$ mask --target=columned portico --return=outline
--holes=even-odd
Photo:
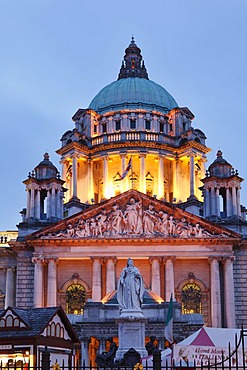
[[[101,281],[101,266],[102,258],[98,257],[92,257],[91,259],[93,263],[93,268],[92,295],[92,300],[96,302],[98,302],[102,299],[102,295],[101,286],[102,286]]]
[[[211,321],[212,327],[221,327],[222,325],[221,310],[221,290],[220,283],[219,264],[220,258],[216,257],[209,257],[210,269],[210,279],[211,281],[210,285],[211,289]]]
[[[36,308],[43,307],[44,303],[44,299],[43,282],[43,270],[44,258],[42,257],[33,257],[32,261],[35,265],[34,270],[34,300],[33,304],[34,308]]]
[[[165,266],[165,299],[167,302],[170,301],[171,295],[172,294],[174,300],[175,295],[174,292],[174,264],[176,257],[174,256],[170,256],[168,257],[164,257],[163,262],[164,260]]]

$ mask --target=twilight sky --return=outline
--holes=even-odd
[[[0,108],[1,130],[0,148],[1,168],[0,193],[0,230],[13,230],[21,220],[19,213],[26,205],[25,185],[21,182],[26,179],[28,174],[43,158],[43,154],[48,151],[51,160],[60,170],[59,157],[54,151],[60,147],[60,138],[65,131],[74,128],[71,118],[78,108],[87,108],[93,97],[106,85],[117,79],[125,49],[134,35],[136,43],[141,49],[150,79],[162,85],[175,99],[180,107],[186,106],[196,115],[192,126],[203,130],[207,137],[206,145],[213,150],[208,157],[207,167],[214,160],[218,149],[222,149],[224,158],[239,170],[239,175],[246,179],[242,186],[241,203],[247,206],[247,169],[246,161],[247,111],[247,0],[140,0],[135,1],[99,0],[0,0]]]

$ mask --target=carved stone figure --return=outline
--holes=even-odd
[[[133,259],[129,258],[127,262],[127,267],[123,269],[118,283],[117,292],[117,299],[119,303],[121,309],[125,309],[136,310],[140,311],[143,301],[143,297],[145,289],[144,286],[143,279],[139,271],[134,265]]]
[[[125,217],[127,226],[127,233],[138,234],[142,233],[143,232],[142,221],[142,216],[141,212],[142,210],[141,201],[137,202],[136,202],[134,198],[130,198],[130,204],[127,204],[125,213]]]
[[[97,224],[97,235],[101,235],[102,237],[103,233],[107,230],[107,216],[106,211],[104,208],[100,214],[96,216]]]
[[[155,209],[155,202],[151,203],[144,207],[141,200],[138,201],[131,197],[129,202],[126,206],[117,203],[113,204],[111,210],[102,209],[100,213],[93,215],[87,218],[81,218],[75,223],[69,222],[65,230],[56,231],[54,234],[44,235],[43,238],[94,238],[100,236],[112,236],[117,237],[121,235],[128,237],[143,235],[151,236],[160,235],[167,237],[175,237],[186,238],[190,237],[199,238],[207,238],[213,235],[198,223],[192,224],[183,216],[180,218],[174,218],[173,214],[168,214],[162,210]],[[226,234],[220,234],[219,237],[226,237]]]
[[[143,220],[144,233],[148,235],[150,235],[154,234],[154,230],[155,224],[157,221],[157,219],[155,215],[156,213],[154,210],[154,209],[153,205],[150,204],[147,210],[144,211]]]
[[[119,205],[118,204],[114,204],[112,208],[112,212],[109,219],[110,221],[110,229],[111,233],[115,235],[118,234],[122,234],[124,228],[123,215],[122,211],[119,209]]]

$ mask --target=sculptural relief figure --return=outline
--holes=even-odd
[[[104,208],[96,213],[90,213],[87,218],[84,215],[75,222],[69,221],[67,225],[62,227],[66,229],[55,230],[55,232],[40,237],[45,238],[92,238],[112,236],[117,237],[123,235],[130,237],[142,235],[152,236],[159,235],[167,237],[173,237],[186,238],[190,237],[199,238],[207,238],[212,236],[211,232],[203,228],[201,223],[192,223],[182,215],[179,219],[177,213],[171,214],[159,209],[155,202],[143,204],[141,199],[137,200],[132,197],[127,204],[114,203],[109,210]],[[223,233],[218,237],[226,237],[227,235]]]
[[[137,202],[136,202],[134,198],[131,198],[129,204],[127,204],[125,214],[124,214],[126,222],[126,232],[128,233],[135,234],[139,234],[143,232],[142,219],[142,208],[141,201]]]
[[[168,214],[162,211],[161,210],[158,214],[158,220],[156,224],[156,230],[157,232],[162,234],[166,236],[167,236],[169,232],[168,223]]]
[[[103,209],[101,213],[96,216],[97,224],[97,235],[101,235],[102,237],[103,233],[107,230],[107,213],[105,209]]]
[[[143,279],[138,269],[134,265],[133,259],[129,258],[127,262],[127,267],[123,269],[118,283],[117,292],[117,299],[119,303],[121,309],[125,309],[136,310],[141,311],[141,305],[143,302],[143,297],[145,289],[144,286]]]
[[[114,204],[116,205],[113,205],[111,214],[109,218],[110,232],[111,233],[115,235],[120,234],[122,234],[124,228],[123,215],[123,214],[118,204]]]
[[[156,222],[157,222],[156,213],[154,209],[153,205],[150,204],[147,210],[144,211],[143,217],[143,221],[144,233],[148,235],[150,235],[154,234],[154,230]]]

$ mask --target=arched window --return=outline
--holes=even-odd
[[[85,289],[82,285],[78,284],[72,284],[67,288],[66,293],[66,313],[69,314],[83,314],[83,309],[85,304],[86,298],[86,293]]]
[[[200,287],[197,284],[193,283],[187,283],[182,289],[182,312],[183,314],[187,314],[202,313],[202,295]]]

